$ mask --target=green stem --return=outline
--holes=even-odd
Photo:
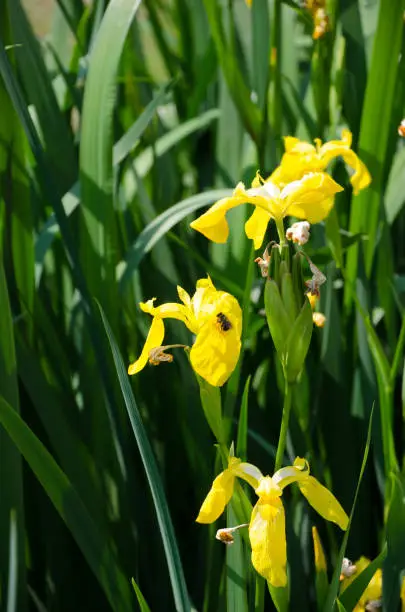
[[[275,465],[275,472],[282,467],[286,444],[289,421],[292,399],[292,388],[286,379],[285,381],[285,391],[283,408],[282,419],[279,438],[276,456]]]
[[[281,252],[282,247],[286,245],[286,240],[285,235],[284,224],[282,219],[275,219],[275,222],[277,231],[279,238],[280,250]]]
[[[255,595],[254,612],[263,612],[264,608],[265,590],[265,583],[262,577],[256,574],[255,587]]]

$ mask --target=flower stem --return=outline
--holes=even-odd
[[[280,244],[279,242],[280,248],[281,249],[286,243],[285,233],[283,219],[275,219],[276,227],[279,238]]]
[[[282,467],[287,437],[292,398],[292,388],[286,379],[285,381],[285,391],[283,408],[282,419],[279,438],[276,456],[275,465],[275,472]]]

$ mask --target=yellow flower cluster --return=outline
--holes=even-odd
[[[156,298],[140,304],[141,309],[153,317],[152,323],[140,357],[127,369],[130,375],[139,373],[149,361],[154,364],[159,362],[153,355],[164,355],[163,350],[171,347],[162,347],[165,333],[163,319],[168,318],[176,319],[183,322],[196,338],[190,352],[190,361],[195,371],[212,385],[221,386],[225,383],[236,366],[239,356],[241,343],[242,311],[236,299],[228,293],[216,290],[210,278],[197,280],[196,291],[192,298],[182,287],[177,287],[178,295],[182,303],[167,303],[157,307],[153,306]],[[155,349],[162,349],[160,353]]]
[[[280,164],[267,180],[263,180],[258,172],[250,188],[246,189],[243,183],[238,183],[231,197],[220,199],[208,211],[191,223],[191,227],[200,232],[213,242],[226,243],[229,233],[229,228],[226,218],[227,211],[244,203],[251,203],[255,208],[245,225],[246,236],[253,240],[256,250],[261,247],[269,221],[273,218],[277,222],[289,215],[314,223],[319,222],[326,218],[334,203],[334,195],[344,189],[326,173],[327,165],[339,155],[354,172],[350,179],[355,193],[368,186],[371,180],[368,170],[351,148],[352,136],[348,130],[343,130],[342,139],[322,144],[319,139],[315,139],[315,146],[292,137],[285,137],[285,151]]]
[[[228,467],[215,479],[209,492],[202,505],[196,521],[200,523],[212,523],[221,515],[232,496],[236,477],[241,478],[250,484],[259,498],[253,509],[249,525],[249,537],[252,549],[252,563],[256,570],[275,587],[285,586],[287,582],[286,566],[287,555],[284,508],[281,499],[283,491],[286,486],[296,482],[301,492],[316,511],[324,518],[337,524],[341,529],[346,530],[348,525],[348,516],[331,492],[310,475],[308,461],[297,457],[293,465],[279,469],[273,476],[264,476],[258,468],[252,464],[246,463],[235,457],[230,457]]]

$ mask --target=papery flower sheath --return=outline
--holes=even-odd
[[[217,243],[226,243],[229,233],[229,228],[226,218],[227,211],[244,203],[249,203],[255,205],[255,210],[245,224],[245,230],[247,237],[253,240],[255,249],[260,248],[269,222],[272,217],[277,222],[289,215],[315,223],[323,220],[328,214],[333,205],[333,196],[338,192],[344,190],[329,175],[323,172],[312,172],[280,188],[272,179],[264,180],[257,174],[250,189],[246,189],[242,181],[237,185],[231,197],[221,199],[212,206],[208,211],[191,223],[191,227],[200,232],[210,240]]]
[[[130,375],[138,373],[144,368],[148,361],[155,362],[152,356],[155,349],[160,348],[163,342],[165,330],[163,320],[167,318],[177,319],[183,322],[196,337],[190,352],[190,360],[193,368],[201,377],[214,386],[222,386],[233,372],[239,357],[241,344],[242,312],[237,300],[231,295],[223,291],[217,291],[210,278],[197,280],[196,293],[191,297],[182,287],[177,287],[178,294],[182,303],[168,303],[155,307],[154,302],[156,298],[140,304],[140,309],[154,317],[140,357],[134,363],[129,366],[128,371]]]
[[[351,148],[352,140],[352,133],[348,130],[342,130],[342,140],[334,140],[324,143],[319,139],[315,139],[315,146],[309,143],[290,136],[284,138],[285,152],[279,165],[269,179],[277,184],[282,186],[299,179],[309,172],[325,171],[329,163],[337,157],[341,156],[346,164],[354,171],[350,179],[355,194],[369,185],[371,181],[371,177],[365,165]]]
[[[249,526],[249,536],[252,549],[252,563],[258,573],[276,587],[286,586],[287,580],[286,567],[287,555],[284,508],[281,499],[284,488],[296,481],[301,492],[316,511],[325,519],[336,523],[341,529],[346,530],[349,522],[348,516],[331,492],[310,475],[308,462],[300,457],[296,459],[293,466],[281,468],[272,477],[263,475],[253,464],[243,463],[233,456],[229,461],[228,467],[215,479],[210,491],[202,505],[197,521],[201,523],[211,523],[218,518],[231,498],[236,476],[245,480],[254,488],[259,499],[253,509]]]

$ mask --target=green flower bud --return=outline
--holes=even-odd
[[[264,294],[266,315],[269,328],[277,353],[282,364],[285,376],[290,383],[295,382],[303,367],[310,343],[313,326],[311,305],[305,295],[305,288],[302,271],[302,256],[297,253],[291,258],[290,249],[287,245],[280,250],[278,245],[272,248],[269,265],[269,274],[270,278],[266,281]]]

